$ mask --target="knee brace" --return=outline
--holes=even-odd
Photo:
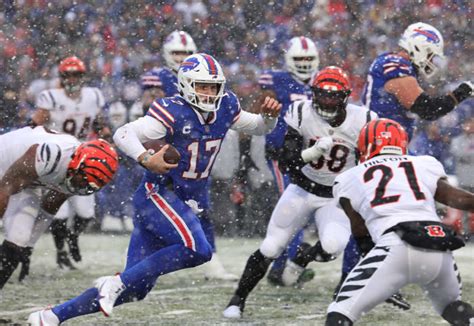
[[[326,321],[325,326],[352,326],[353,322],[347,317],[337,312],[332,312],[328,313]]]
[[[463,326],[470,326],[470,319],[474,318],[474,312],[473,307],[469,304],[465,302],[461,301],[454,301],[447,306],[442,313],[442,317],[452,325]]]

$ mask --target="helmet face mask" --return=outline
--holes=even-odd
[[[444,41],[440,32],[433,26],[421,22],[409,25],[404,32],[399,42],[399,46],[405,50],[409,55],[412,62],[416,67],[417,69],[425,78],[430,79],[437,75],[446,65],[446,60],[443,53],[444,49]]]
[[[111,145],[104,140],[98,139],[81,144],[76,149],[68,166],[65,182],[65,186],[71,193],[81,195],[89,195],[99,190],[111,181],[119,166],[118,159],[118,155]]]
[[[163,58],[166,64],[169,68],[175,72],[177,72],[181,64],[187,56],[191,55],[197,52],[197,48],[191,36],[187,33],[183,31],[173,31],[165,40],[163,46]]]
[[[302,81],[306,81],[310,79],[313,73],[317,70],[319,63],[319,57],[317,48],[313,41],[308,38],[302,36],[292,38],[289,42],[288,47],[285,53],[285,62],[288,70],[295,76]]]
[[[182,96],[188,103],[202,111],[207,112],[214,112],[218,110],[225,91],[225,86],[226,80],[220,65],[212,56],[205,54],[196,54],[186,58],[181,65],[178,74],[178,88]],[[208,89],[205,91],[202,89]],[[215,96],[214,93],[213,88],[215,91]]]
[[[311,86],[313,93],[313,107],[322,118],[327,121],[332,121],[338,117],[345,110],[351,93],[351,88],[348,76],[340,67],[330,66],[321,70],[314,78]]]
[[[408,135],[403,127],[396,121],[389,119],[382,118],[380,119],[372,120],[364,126],[360,132],[358,140],[358,150],[360,155],[359,162],[362,163],[369,159],[379,155],[407,155],[408,139]]]

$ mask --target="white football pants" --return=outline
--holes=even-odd
[[[461,284],[459,272],[451,252],[444,252],[417,248],[407,244],[393,232],[382,236],[375,246],[356,266],[348,275],[339,292],[334,302],[329,305],[328,312],[338,312],[346,316],[354,322],[377,305],[383,302],[407,284],[419,284],[431,301],[436,312],[441,315],[446,306],[452,302],[461,299]]]
[[[266,236],[260,247],[261,252],[265,257],[276,259],[285,249],[296,233],[308,224],[310,218],[314,218],[317,226],[319,238],[323,249],[327,252],[334,255],[338,255],[344,250],[350,235],[350,222],[343,210],[337,207],[336,202],[333,198],[327,198],[319,197],[306,191],[294,184],[290,184],[283,193],[274,209],[267,229]]]
[[[95,215],[95,194],[85,196],[78,196],[78,195],[68,198],[60,208],[55,216],[55,219],[67,219],[72,216],[77,215],[82,218],[93,218]]]

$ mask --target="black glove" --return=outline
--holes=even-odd
[[[371,235],[367,235],[367,236],[358,237],[354,237],[355,240],[358,246],[361,253],[362,257],[365,257],[366,255],[375,245],[370,236]]]
[[[466,81],[462,83],[452,92],[452,93],[458,102],[459,103],[471,96],[472,96],[472,92],[474,88],[474,86],[470,81]]]

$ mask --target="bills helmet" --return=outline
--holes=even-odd
[[[163,44],[163,49],[162,51],[165,62],[168,67],[175,72],[177,72],[182,61],[188,56],[197,52],[197,48],[191,36],[187,32],[181,31],[174,31],[169,35],[167,36]]]
[[[428,24],[418,22],[407,27],[399,41],[399,46],[407,51],[413,64],[415,65],[419,72],[429,79],[436,75],[445,65],[445,57],[443,53],[444,47],[444,42],[441,33],[434,27]]]
[[[314,42],[308,38],[301,36],[299,37],[295,37],[290,40],[284,56],[287,68],[294,76],[303,81],[309,80],[314,72],[317,70],[319,63],[319,57],[317,48]]]
[[[226,80],[221,66],[211,55],[200,53],[187,57],[182,63],[178,71],[178,89],[182,97],[190,104],[205,112],[214,112],[218,110],[225,91],[225,86]],[[216,95],[199,94],[196,90],[196,83],[201,84],[213,84],[217,85],[217,90]]]
[[[335,66],[330,66],[319,71],[317,75],[315,75],[311,83],[311,87],[313,94],[313,107],[324,120],[330,121],[337,117],[343,109],[345,110],[352,90],[349,79],[348,74],[340,68]]]
[[[111,181],[119,166],[118,155],[112,146],[105,140],[100,139],[86,142],[77,147],[68,166],[65,181],[66,186],[71,193],[81,195],[89,195],[99,190]]]
[[[408,139],[408,135],[404,128],[397,122],[393,120],[384,118],[379,118],[381,119],[372,120],[364,126],[360,132],[358,140],[358,148],[360,156],[359,160],[361,163],[378,155],[403,155],[407,154]]]

